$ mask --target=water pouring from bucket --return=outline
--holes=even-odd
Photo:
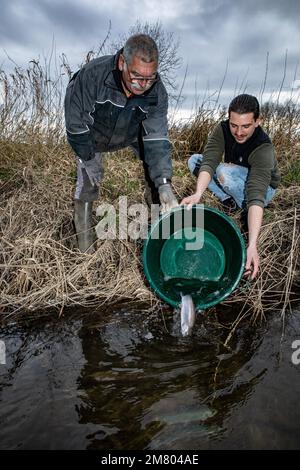
[[[203,294],[208,291],[219,294],[222,289],[226,289],[229,280],[225,279],[221,282],[213,280],[209,280],[204,278],[182,278],[170,277],[165,279],[165,288],[169,290],[172,288],[175,294],[179,292],[181,297],[181,309],[180,313],[181,321],[181,330],[182,336],[187,336],[191,334],[196,318],[196,310],[193,299],[193,295]]]
[[[191,332],[195,319],[195,310],[205,310],[224,300],[237,286],[242,276],[246,257],[245,245],[239,229],[233,220],[218,210],[200,204],[195,206],[189,211],[183,206],[177,207],[160,217],[152,226],[145,241],[143,252],[143,264],[145,275],[150,285],[156,294],[173,307],[181,307],[182,333]]]
[[[181,310],[180,314],[181,322],[181,330],[182,336],[187,336],[191,334],[195,321],[196,315],[194,303],[191,295],[182,295],[182,292],[181,294]]]

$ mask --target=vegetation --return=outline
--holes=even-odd
[[[66,141],[62,111],[65,82],[71,71],[63,57],[55,78],[50,77],[49,67],[32,60],[27,71],[17,67],[10,75],[0,71],[1,100],[0,115],[0,202],[1,230],[0,269],[1,311],[4,316],[39,312],[53,308],[61,314],[66,307],[80,306],[96,308],[105,304],[110,305],[122,302],[133,302],[135,307],[148,311],[161,309],[163,304],[149,289],[145,281],[140,259],[142,240],[111,240],[99,241],[94,255],[80,253],[77,249],[73,225],[73,195],[76,174],[73,154]],[[254,282],[241,281],[240,286],[223,304],[237,304],[240,308],[233,324],[233,329],[243,317],[251,315],[253,321],[262,320],[268,311],[285,313],[300,285],[299,255],[300,152],[299,109],[290,102],[283,106],[269,104],[264,110],[265,126],[275,145],[283,178],[277,197],[266,211],[260,241],[262,258],[260,274]],[[179,200],[191,193],[194,183],[185,164],[192,153],[201,151],[217,118],[214,111],[200,107],[185,125],[175,122],[169,130],[173,146],[174,175],[173,184]],[[119,196],[128,195],[128,203],[144,202],[143,172],[141,165],[129,151],[124,150],[106,157],[106,171],[98,204],[104,201],[117,205]],[[217,200],[207,192],[203,202],[219,208]],[[239,224],[238,212],[234,217]],[[95,225],[99,222],[95,213]]]

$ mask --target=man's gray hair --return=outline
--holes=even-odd
[[[149,36],[145,34],[136,34],[130,37],[129,37],[124,46],[123,51],[123,55],[127,64],[131,63],[134,56],[139,57],[143,61],[147,63],[154,62],[158,62],[158,48],[154,40]]]

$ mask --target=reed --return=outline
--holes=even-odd
[[[73,225],[73,194],[75,183],[75,162],[71,150],[65,140],[62,109],[65,79],[70,73],[66,63],[62,64],[55,79],[51,79],[46,69],[34,61],[27,71],[16,68],[12,76],[0,71],[0,80],[2,93],[0,113],[0,215],[1,219],[0,278],[0,310],[4,318],[22,316],[34,311],[38,315],[47,310],[61,314],[67,307],[78,306],[92,308],[129,302],[145,312],[162,310],[163,304],[150,290],[145,282],[141,262],[142,240],[106,240],[97,242],[97,250],[93,255],[80,253],[77,249]],[[266,211],[260,238],[261,268],[258,278],[252,282],[242,280],[239,287],[223,304],[237,304],[239,312],[232,324],[232,332],[246,316],[254,322],[262,321],[266,315],[276,312],[284,316],[297,296],[300,283],[299,250],[300,157],[299,108],[288,102],[285,106],[273,105],[264,109],[266,128],[275,143],[283,182],[274,201]],[[216,120],[216,113],[200,107],[187,124],[173,123],[170,134],[173,145],[174,176],[173,183],[178,200],[191,193],[195,183],[187,170],[187,159],[193,152],[201,152]],[[106,170],[98,203],[108,202],[117,206],[119,196],[127,195],[129,203],[144,202],[143,172],[140,163],[127,149],[105,157]],[[215,198],[207,192],[202,202],[220,208]],[[239,224],[239,213],[233,216]],[[94,219],[95,225],[99,222],[95,213]]]

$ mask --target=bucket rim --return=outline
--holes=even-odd
[[[245,242],[239,228],[233,219],[219,210],[204,204],[196,204],[189,210],[198,209],[213,213],[219,216],[232,227],[240,242],[242,257],[240,269],[233,284],[218,298],[202,304],[195,304],[196,309],[203,310],[218,304],[227,298],[233,291],[236,288],[242,277],[246,260],[246,251]],[[147,261],[147,247],[151,240],[151,236],[153,233],[162,222],[162,221],[167,219],[175,212],[187,210],[185,206],[178,206],[160,216],[152,225],[149,230],[148,235],[144,243],[142,254],[142,262],[146,278],[154,292],[167,303],[175,308],[180,306],[181,301],[176,301],[166,296],[162,290],[154,283],[150,274]]]

